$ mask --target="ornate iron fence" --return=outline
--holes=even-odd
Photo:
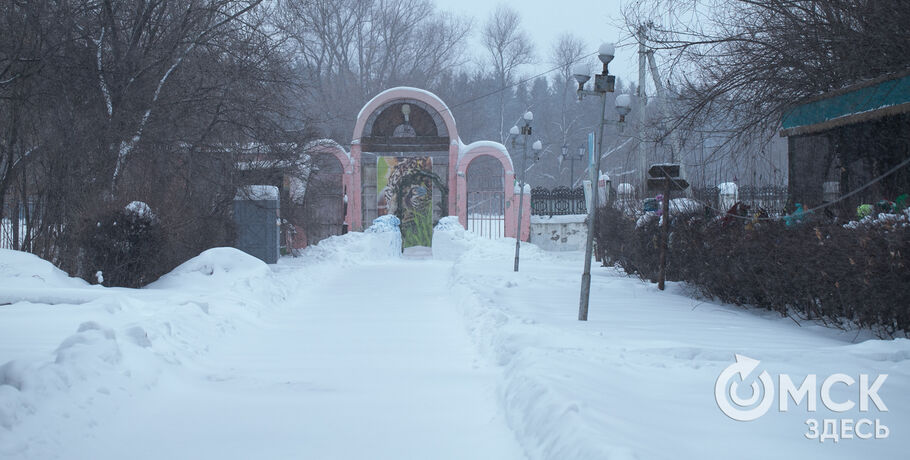
[[[750,186],[746,185],[739,188],[739,200],[749,205],[754,209],[760,209],[765,211],[772,215],[778,215],[785,214],[788,200],[788,192],[786,186]]]
[[[564,186],[560,186],[552,189],[548,189],[541,187],[535,187],[531,193],[531,209],[532,215],[544,215],[548,216],[576,214],[587,214],[584,192],[582,188],[571,189]]]
[[[771,215],[778,215],[785,214],[788,200],[788,192],[786,186],[757,186],[745,185],[738,188],[736,201],[740,201],[756,210],[763,210]],[[707,187],[693,188],[693,198],[706,204],[719,212],[726,212],[728,209],[722,209],[719,197],[719,188],[715,186],[713,187]]]

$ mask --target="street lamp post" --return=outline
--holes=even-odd
[[[569,188],[572,189],[574,188],[575,179],[574,174],[574,163],[577,161],[582,159],[584,155],[584,147],[579,147],[577,154],[577,156],[570,156],[568,152],[569,148],[567,144],[563,144],[561,151],[560,162],[568,159],[570,163],[570,173]]]
[[[514,272],[519,272],[519,264],[521,233],[522,228],[523,210],[524,191],[526,168],[528,143],[532,130],[531,123],[533,119],[533,115],[531,111],[527,111],[523,116],[524,124],[521,128],[514,126],[510,129],[510,134],[513,150],[519,135],[525,136],[522,143],[523,152],[522,159],[522,165],[519,176],[519,200],[518,219],[516,235],[516,244],[514,266]],[[542,147],[540,140],[534,142],[532,147],[538,155]]]
[[[574,76],[578,84],[577,96],[580,102],[585,96],[592,95],[600,96],[602,100],[602,109],[597,150],[592,153],[593,157],[589,163],[592,192],[591,207],[588,211],[588,230],[586,243],[584,267],[582,278],[578,318],[582,321],[587,321],[590,294],[591,272],[591,261],[593,253],[594,222],[598,205],[598,184],[600,172],[600,162],[603,149],[603,134],[606,111],[607,93],[614,92],[615,88],[615,76],[609,74],[608,65],[614,57],[615,49],[614,45],[610,43],[604,43],[599,47],[598,58],[603,64],[603,71],[595,76],[593,91],[584,89],[585,84],[590,78],[586,69],[577,69]],[[629,97],[621,98],[622,94],[616,101],[616,109],[620,116],[620,123],[624,123],[624,118],[630,111]]]

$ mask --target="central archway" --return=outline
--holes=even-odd
[[[355,216],[351,221],[353,230],[361,230],[380,215],[390,212],[390,208],[397,210],[398,189],[388,187],[389,178],[399,181],[419,169],[427,174],[416,174],[424,183],[411,185],[401,199],[417,200],[432,197],[432,224],[447,215],[458,216],[461,224],[467,228],[469,209],[467,170],[474,158],[483,157],[472,183],[476,193],[469,200],[478,216],[492,219],[486,223],[486,232],[477,228],[485,237],[514,237],[518,231],[518,192],[514,186],[514,172],[510,157],[502,143],[482,141],[466,145],[460,141],[450,109],[435,94],[415,88],[399,87],[383,91],[367,103],[358,115],[353,134],[350,156],[358,186],[351,195],[349,214]],[[528,239],[530,218],[530,197],[524,200],[524,210],[520,235],[523,240]],[[399,165],[405,165],[405,171],[398,172]],[[415,169],[414,163],[424,165]]]

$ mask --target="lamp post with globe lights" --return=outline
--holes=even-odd
[[[510,136],[513,149],[518,142],[518,137],[523,136],[523,140],[521,143],[523,149],[522,160],[522,166],[518,176],[519,184],[519,198],[518,219],[516,235],[516,244],[514,264],[514,271],[519,272],[519,263],[520,247],[523,213],[523,208],[526,167],[529,139],[532,132],[531,122],[533,121],[533,113],[527,110],[522,117],[524,123],[522,127],[514,126],[510,129]],[[533,143],[532,148],[538,156],[542,148],[542,143],[538,140]]]
[[[574,166],[575,162],[583,159],[584,155],[584,147],[579,147],[576,155],[570,155],[568,145],[564,144],[561,148],[561,154],[558,158],[560,164],[567,159],[570,163],[570,173],[569,188],[572,189],[574,188],[575,179],[574,174]]]
[[[598,185],[600,173],[600,162],[603,149],[603,134],[606,114],[607,94],[615,91],[615,76],[608,74],[608,64],[614,59],[615,47],[612,43],[603,43],[598,50],[598,57],[603,65],[602,73],[594,75],[593,91],[585,89],[585,85],[590,78],[587,69],[582,67],[576,69],[574,77],[578,84],[577,94],[579,102],[586,96],[601,96],[602,109],[597,149],[589,160],[589,166],[592,188],[591,207],[588,211],[588,222],[584,267],[582,278],[578,318],[582,321],[587,321],[590,293],[591,271],[591,261],[593,253],[594,224],[598,203]],[[616,110],[619,115],[619,122],[623,124],[625,116],[631,111],[631,98],[627,95],[619,95],[615,101]]]

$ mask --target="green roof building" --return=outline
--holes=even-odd
[[[781,136],[788,137],[789,171],[789,199],[809,207],[829,201],[866,185],[910,157],[910,70],[823,94],[793,107],[783,115]],[[902,193],[910,193],[910,166],[901,168],[860,192],[842,201],[839,205],[850,209],[861,203],[873,203],[883,199],[892,200]]]

